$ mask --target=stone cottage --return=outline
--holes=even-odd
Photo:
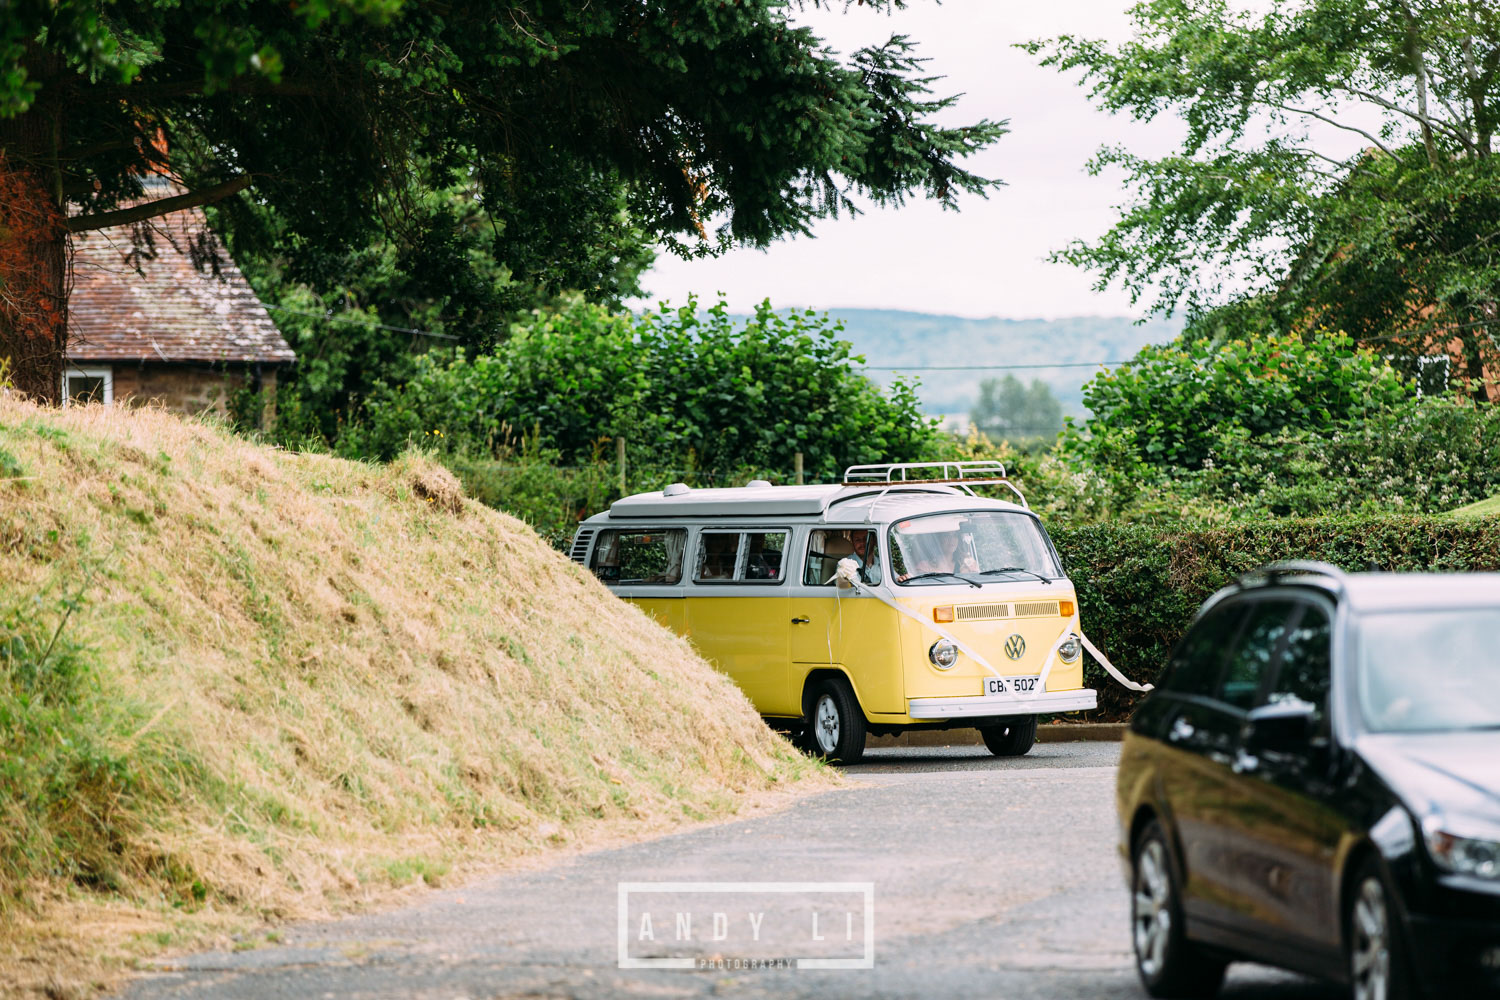
[[[262,423],[272,420],[278,373],[295,360],[295,354],[217,236],[210,231],[201,208],[192,208],[136,225],[84,233],[74,238],[73,289],[69,301],[69,337],[63,384],[64,405],[84,400],[140,403],[155,402],[181,412],[224,411],[231,397],[242,389],[262,392]]]

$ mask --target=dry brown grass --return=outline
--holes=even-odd
[[[31,841],[1,836],[0,981],[14,988],[61,995],[109,981],[133,957],[259,921],[318,915],[419,882],[548,850],[726,816],[776,789],[822,787],[830,779],[766,730],[738,690],[677,639],[540,542],[523,523],[467,499],[449,472],[416,454],[385,467],[267,450],[208,425],[163,413],[89,407],[55,412],[0,398],[0,615],[0,624],[50,635],[68,597],[83,590],[64,640],[92,673],[75,709],[99,742],[96,752],[127,771],[79,818],[67,801],[25,814],[0,770],[0,823],[29,824]]]

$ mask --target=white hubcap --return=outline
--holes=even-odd
[[[831,695],[825,694],[819,697],[816,708],[814,722],[814,734],[820,750],[827,755],[833,753],[838,744],[840,733],[840,722],[837,708]]]
[[[1171,930],[1171,892],[1164,849],[1160,841],[1152,839],[1137,858],[1135,885],[1132,900],[1132,918],[1134,946],[1141,972],[1152,980],[1160,974],[1166,959],[1166,950]]]
[[[1353,911],[1351,925],[1350,958],[1355,1000],[1388,1000],[1390,978],[1389,921],[1383,888],[1376,878],[1368,878],[1361,884]]]

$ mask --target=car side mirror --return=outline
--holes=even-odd
[[[1316,706],[1300,700],[1294,699],[1258,707],[1249,712],[1246,719],[1242,740],[1245,750],[1253,755],[1266,751],[1288,753],[1303,751],[1309,747],[1315,732],[1318,714]]]

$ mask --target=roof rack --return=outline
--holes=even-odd
[[[982,485],[1003,485],[1016,495],[1023,507],[1029,507],[1023,493],[1010,481],[1004,463],[994,460],[904,463],[887,463],[850,466],[844,470],[841,486],[885,486],[887,490],[902,485],[930,486],[935,485],[953,486],[975,497],[972,487]]]
[[[1275,584],[1285,577],[1298,576],[1322,576],[1332,578],[1341,585],[1347,580],[1347,573],[1335,566],[1326,562],[1302,560],[1292,560],[1275,562],[1240,575],[1236,582],[1242,589],[1251,586],[1261,578],[1268,584]]]

